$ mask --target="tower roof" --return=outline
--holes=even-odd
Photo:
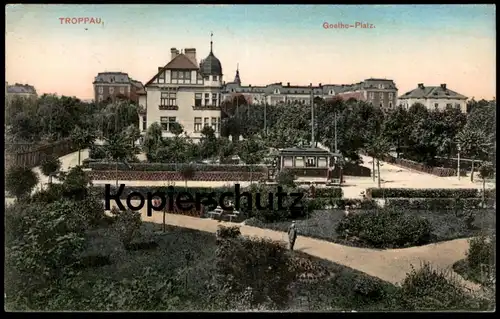
[[[201,61],[200,66],[200,71],[203,76],[214,75],[222,76],[222,68],[220,60],[213,54],[213,45],[212,38],[213,34],[211,34],[210,48],[210,52],[208,56],[203,60]]]

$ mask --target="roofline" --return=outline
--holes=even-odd
[[[161,70],[157,72],[153,78],[152,78],[143,86],[147,86],[151,84],[159,75],[161,73],[167,70],[167,68],[168,64],[169,64],[178,57],[182,55],[186,56],[184,55],[186,54],[181,54],[183,53],[179,54],[173,59],[166,64]],[[199,70],[199,66],[198,68],[194,63],[192,64],[196,66],[196,68],[191,69],[193,70]],[[190,61],[192,62],[191,59]],[[187,56],[186,57],[187,59]]]

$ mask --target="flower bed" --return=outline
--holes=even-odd
[[[173,172],[180,171],[187,164],[165,163],[127,163],[129,164],[120,163],[116,166],[116,162],[108,162],[88,160],[86,164],[90,169],[98,171],[113,171],[117,169],[120,171],[142,171],[165,172]],[[234,165],[228,164],[224,165],[206,164],[192,164],[190,165],[195,171],[206,172],[250,172],[257,173],[255,172],[267,173],[267,167],[260,165]]]
[[[180,172],[172,171],[113,171],[93,171],[87,172],[88,176],[93,180],[115,180],[117,179],[121,181],[143,180],[150,181],[183,181],[185,180]],[[257,181],[267,177],[267,173],[259,172],[252,172],[254,173],[247,172],[227,171],[225,172],[221,171],[217,172],[201,171],[195,172],[193,177],[189,178],[190,181],[250,181],[250,180]]]

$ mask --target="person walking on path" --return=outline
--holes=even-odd
[[[294,220],[288,230],[289,244],[290,251],[291,250],[293,250],[297,235],[297,231],[295,223],[295,221]]]

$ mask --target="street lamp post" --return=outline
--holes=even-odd
[[[457,172],[458,180],[460,180],[460,156],[461,148],[460,144],[458,144],[457,149],[458,150],[457,155]]]

